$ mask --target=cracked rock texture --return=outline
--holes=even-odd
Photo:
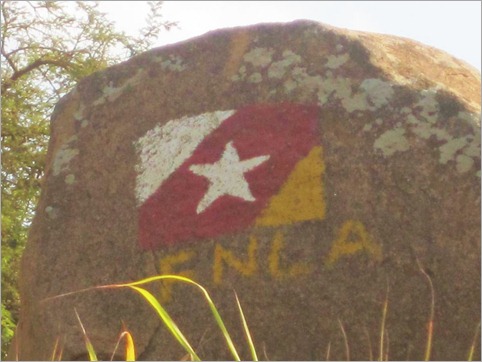
[[[138,360],[179,360],[186,355],[161,323],[153,310],[134,291],[121,289],[89,291],[53,299],[48,298],[94,286],[133,281],[161,273],[184,273],[209,289],[244,360],[249,358],[232,289],[237,290],[261,360],[324,360],[330,347],[329,359],[346,359],[341,323],[345,329],[352,359],[360,360],[378,357],[383,302],[388,295],[385,342],[390,360],[423,359],[431,299],[429,283],[420,266],[429,274],[436,294],[432,359],[449,360],[466,359],[480,316],[480,74],[465,63],[441,51],[404,38],[350,31],[306,21],[292,23],[263,25],[215,31],[184,42],[152,50],[83,79],[57,106],[51,119],[51,134],[42,193],[21,265],[21,316],[10,358],[24,360],[50,359],[57,338],[65,360],[86,359],[87,355],[75,308],[100,358],[109,359],[124,323],[134,336]],[[225,235],[148,250],[139,245],[139,201],[137,180],[140,170],[150,167],[149,151],[139,151],[142,138],[171,121],[213,112],[235,110],[254,104],[287,104],[318,106],[317,132],[323,152],[317,168],[325,211],[316,219],[263,228],[251,227]],[[232,359],[200,292],[187,285],[149,285],[152,294],[165,298],[165,305],[202,359]],[[292,186],[295,193],[307,186],[295,180]],[[476,345],[475,359],[480,359],[480,345]]]

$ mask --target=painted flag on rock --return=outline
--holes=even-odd
[[[318,129],[319,107],[284,103],[265,105],[253,105],[236,110],[218,111],[170,121],[149,131],[135,143],[140,159],[137,169],[136,194],[139,211],[139,242],[144,249],[154,249],[161,246],[200,240],[232,233],[254,226],[274,226],[316,219],[323,219],[325,215],[322,180],[324,169]]]

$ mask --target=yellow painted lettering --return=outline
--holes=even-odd
[[[173,274],[182,276],[193,279],[194,275],[194,270],[175,270],[173,267],[186,262],[193,258],[195,254],[193,251],[181,251],[173,255],[169,255],[161,259],[160,264],[160,269],[161,275],[171,275]],[[163,280],[163,288],[161,288],[160,297],[160,302],[165,303],[171,301],[172,295],[172,283],[175,281]]]
[[[268,261],[270,274],[274,277],[278,279],[289,277],[294,277],[309,274],[312,272],[313,268],[305,263],[295,263],[290,266],[283,269],[280,266],[280,252],[284,249],[285,245],[282,233],[278,231],[275,235],[272,244],[270,253],[268,257]]]
[[[221,283],[224,270],[224,264],[231,267],[244,276],[252,276],[257,270],[257,261],[256,257],[257,247],[257,241],[255,237],[251,235],[247,252],[249,257],[245,261],[235,257],[234,253],[218,244],[216,245],[214,253],[213,276],[214,283],[219,284]]]
[[[378,260],[381,258],[381,249],[379,245],[375,243],[363,224],[359,221],[353,220],[347,220],[340,228],[337,236],[326,259],[326,266],[332,266],[341,256],[349,256],[361,252],[365,252],[372,256]]]

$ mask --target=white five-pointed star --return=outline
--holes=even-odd
[[[209,180],[209,186],[208,190],[198,205],[196,210],[199,215],[202,212],[217,199],[224,195],[230,195],[241,198],[247,201],[256,201],[249,188],[249,185],[244,176],[245,173],[255,168],[269,159],[270,155],[264,155],[241,161],[237,151],[233,145],[233,141],[230,141],[226,146],[221,158],[216,162],[212,164],[201,164],[191,165],[189,169],[195,174],[205,177]]]

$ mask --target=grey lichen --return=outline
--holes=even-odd
[[[437,120],[436,114],[437,116],[439,111],[439,106],[438,102],[436,98],[437,93],[437,89],[429,89],[421,91],[422,99],[418,102],[416,106],[421,108],[420,115],[427,121],[434,124]]]
[[[144,78],[144,70],[141,68],[137,70],[136,74],[122,83],[122,85],[115,87],[111,81],[107,86],[102,89],[102,96],[93,102],[93,105],[96,106],[101,105],[107,102],[113,102],[122,95],[125,91],[130,89],[134,86],[140,84]]]
[[[405,135],[405,128],[394,128],[396,129],[389,130],[385,132],[376,140],[374,144],[374,148],[381,151],[385,157],[391,156],[397,152],[407,151],[410,147],[409,143]]]
[[[184,61],[180,56],[176,55],[170,55],[166,57],[160,56],[156,58],[156,61],[160,63],[161,67],[162,70],[166,71],[181,72],[186,69],[186,64],[185,66]]]
[[[52,166],[53,174],[54,176],[58,176],[61,173],[69,168],[69,164],[73,158],[74,158],[79,154],[79,150],[70,146],[77,141],[77,136],[74,135],[58,150],[54,158]]]
[[[68,174],[65,178],[65,182],[66,184],[71,185],[75,183],[75,175],[73,174]]]
[[[442,88],[437,85],[419,92],[416,102],[398,108],[394,102],[399,82],[396,77],[389,81],[385,79],[369,78],[359,81],[343,76],[339,69],[353,57],[353,53],[342,53],[344,47],[340,46],[336,48],[338,55],[328,55],[324,63],[324,71],[313,73],[303,57],[289,49],[285,49],[281,54],[270,48],[255,47],[245,54],[237,72],[232,78],[233,81],[243,81],[256,84],[271,80],[281,80],[284,92],[289,95],[296,91],[298,99],[310,99],[315,96],[320,106],[335,102],[342,106],[348,113],[360,116],[363,111],[376,111],[385,109],[394,115],[391,123],[379,118],[363,125],[363,132],[381,133],[374,142],[373,147],[387,157],[410,149],[409,136],[427,141],[431,139],[438,141],[439,161],[442,165],[454,160],[457,172],[466,172],[474,167],[477,157],[480,157],[480,118],[469,113],[460,111],[458,115],[454,114],[463,123],[473,125],[473,131],[465,135],[453,135],[445,122],[440,121],[448,115],[442,114],[440,92]],[[270,95],[278,94],[279,88],[269,91]]]
[[[470,170],[473,166],[475,162],[474,162],[473,158],[470,157],[463,154],[461,154],[456,157],[456,168],[459,173],[464,173]]]
[[[45,211],[48,217],[53,220],[58,218],[60,212],[59,212],[58,208],[53,207],[51,206],[47,206],[45,209]]]
[[[244,61],[251,64],[255,67],[265,67],[269,65],[272,61],[273,54],[275,50],[266,48],[256,47],[247,53],[243,56]]]
[[[366,79],[361,83],[360,88],[365,91],[369,99],[376,109],[378,109],[385,105],[389,103],[394,94],[394,91],[391,84],[388,82],[383,81],[379,79]]]
[[[282,79],[292,66],[301,62],[301,56],[300,56],[289,50],[285,50],[282,54],[283,58],[280,60],[272,63],[268,69],[268,77],[278,79]]]
[[[470,132],[465,135],[456,137],[446,128],[446,123],[439,120],[440,116],[440,105],[437,99],[439,88],[430,88],[420,92],[420,99],[415,104],[413,108],[403,107],[399,112],[404,118],[407,129],[414,135],[422,139],[427,140],[433,138],[442,143],[438,147],[440,164],[446,164],[450,161],[455,161],[456,169],[459,173],[464,173],[470,170],[476,164],[476,159],[480,157],[480,129],[477,121],[478,117],[467,112],[459,112],[456,116],[457,121],[471,126],[473,133]]]
[[[344,64],[349,60],[349,55],[350,54],[347,53],[340,55],[329,55],[325,64],[325,68],[326,67],[330,69],[336,69],[343,65]]]
[[[465,137],[460,137],[462,138],[458,138],[452,139],[450,140],[439,148],[440,154],[440,160],[439,158],[440,163],[444,164],[446,163],[453,158],[456,153],[467,145],[467,141]]]
[[[80,121],[82,121],[84,116],[83,113],[85,109],[85,105],[84,104],[80,104],[77,110],[74,114],[73,116],[75,120]]]
[[[257,72],[258,73],[254,73],[249,76],[248,81],[251,83],[261,83],[262,81],[262,76],[261,74]]]

